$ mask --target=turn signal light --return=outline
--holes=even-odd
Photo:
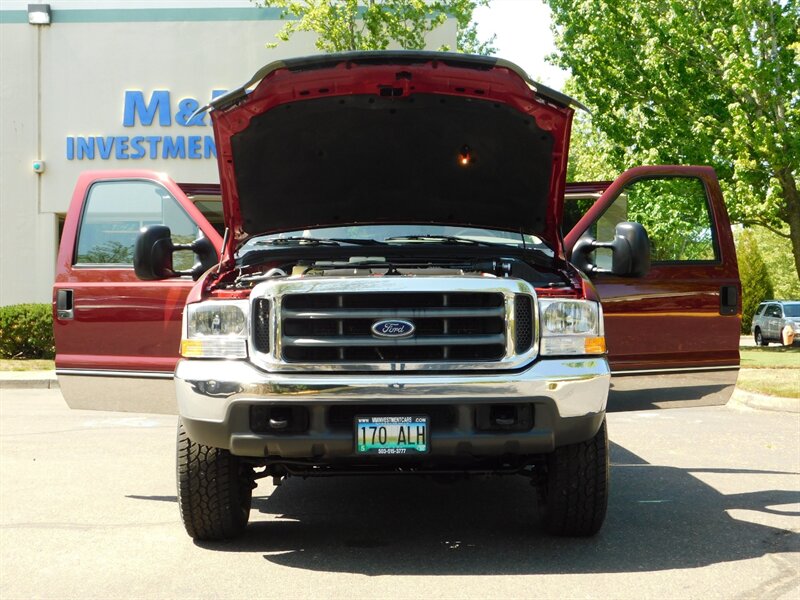
[[[590,337],[584,339],[584,349],[586,354],[604,354],[606,351],[606,345],[604,337]]]
[[[188,358],[225,358],[232,359],[247,358],[246,340],[239,338],[224,338],[220,339],[208,338],[201,339],[181,339],[181,356]]]

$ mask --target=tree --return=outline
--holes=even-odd
[[[800,13],[797,0],[630,0],[624,4],[613,0],[545,0],[552,9],[558,54],[551,60],[572,72],[572,91],[593,110],[593,124],[602,135],[575,139],[577,151],[599,152],[597,162],[610,164],[617,170],[648,163],[711,164],[719,173],[733,221],[748,225],[760,225],[790,239],[795,269],[800,278],[800,199],[797,180],[800,157]]]
[[[611,181],[617,177],[622,169],[618,165],[624,162],[622,149],[613,145],[602,132],[594,126],[590,117],[581,111],[574,115],[571,133],[567,174],[567,181]],[[564,91],[570,95],[577,95],[571,88],[569,80]]]
[[[764,300],[773,298],[773,286],[757,244],[755,232],[746,228],[737,238],[737,252],[742,290],[742,332],[749,334],[753,316],[760,302]]]
[[[496,50],[493,46],[494,35],[489,41],[480,42],[472,16],[475,7],[488,5],[489,0],[253,0],[257,5],[281,9],[281,19],[288,19],[276,37],[285,42],[297,31],[309,31],[317,34],[316,47],[323,52],[336,52],[358,50],[382,50],[387,48],[394,41],[404,49],[424,49],[426,35],[443,24],[449,16],[455,19],[457,24],[457,51],[480,54],[491,54]]]
[[[80,254],[78,258],[80,262],[95,264],[132,264],[133,260],[133,244],[126,245],[121,242],[113,240],[108,240],[101,243],[96,244],[83,254]]]
[[[792,258],[791,248],[789,240],[770,231],[759,227],[753,227],[752,230],[756,239],[758,247],[773,285],[774,299],[800,299],[800,281],[795,273]]]

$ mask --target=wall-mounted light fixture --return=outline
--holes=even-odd
[[[29,24],[36,25],[49,25],[51,22],[51,9],[49,4],[28,4],[27,10],[28,12],[28,18]]]

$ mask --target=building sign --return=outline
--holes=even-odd
[[[122,126],[128,128],[140,126],[149,128],[156,122],[162,129],[177,126],[177,135],[129,135],[66,136],[66,158],[71,161],[80,160],[203,159],[216,158],[216,149],[213,135],[205,133],[199,128],[208,128],[207,114],[192,116],[202,104],[196,98],[182,98],[173,105],[170,90],[154,90],[148,97],[140,90],[125,90],[124,97]],[[212,90],[211,99],[224,94],[227,90]]]

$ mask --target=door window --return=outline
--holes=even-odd
[[[614,237],[616,224],[625,221],[639,222],[646,229],[651,243],[651,260],[653,264],[696,263],[714,262],[719,258],[714,227],[711,218],[705,186],[700,179],[693,177],[671,177],[635,180],[627,186],[592,227],[592,233],[598,241],[611,241]],[[607,269],[611,269],[611,250],[599,248],[596,252],[595,265]]]
[[[142,227],[155,224],[162,224],[170,227],[173,243],[192,243],[200,234],[197,226],[185,212],[176,199],[159,183],[142,181],[115,181],[99,182],[91,185],[80,226],[75,264],[90,266],[104,265],[123,266],[132,266],[135,240]],[[195,259],[191,251],[178,251],[173,255],[173,265],[176,270],[190,269]]]
[[[769,317],[782,318],[780,306],[776,305],[769,305],[766,311],[765,316]]]

